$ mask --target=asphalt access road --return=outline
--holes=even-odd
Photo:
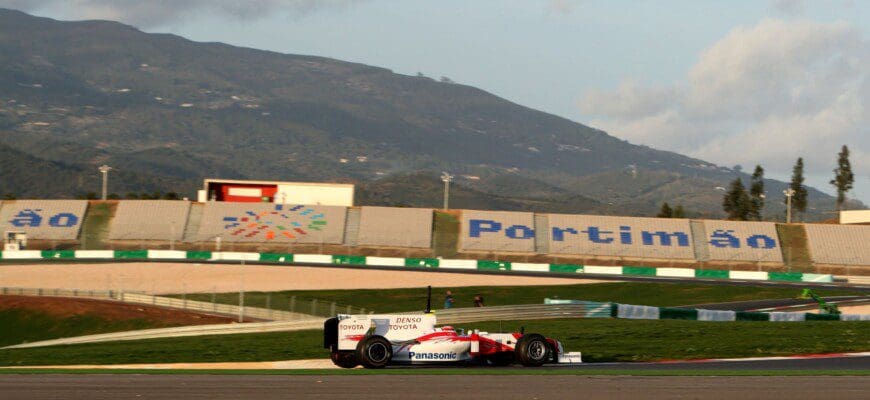
[[[538,375],[440,376],[426,375],[410,376],[370,375],[345,376],[275,376],[155,375],[2,375],[0,379],[0,396],[4,399],[107,399],[130,398],[155,399],[233,399],[242,398],[265,399],[300,398],[311,399],[337,399],[352,398],[356,400],[395,398],[405,400],[441,398],[477,400],[599,398],[630,399],[703,399],[743,400],[788,398],[792,400],[825,398],[838,399],[866,399],[870,380],[868,376],[818,377],[695,377],[569,376]]]
[[[712,310],[722,310],[747,311],[768,308],[799,305],[813,305],[818,303],[814,300],[810,299],[798,299],[794,298],[790,299],[784,299],[754,300],[746,301],[702,304],[694,305],[688,305],[683,307],[698,308]],[[823,299],[830,301],[870,299],[870,296],[830,296]]]

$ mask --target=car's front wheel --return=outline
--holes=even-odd
[[[519,339],[515,348],[516,358],[523,366],[533,366],[535,367],[543,365],[550,357],[551,351],[545,337],[539,334],[526,334]]]
[[[392,357],[392,346],[388,340],[382,336],[375,335],[366,337],[358,343],[356,350],[356,358],[363,367],[368,368],[383,368],[388,365]]]

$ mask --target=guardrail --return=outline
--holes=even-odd
[[[539,304],[469,308],[463,308],[440,310],[435,312],[439,324],[452,324],[482,321],[511,320],[547,319],[564,318],[607,318],[611,316],[611,303],[587,302],[569,304]]]
[[[423,258],[380,257],[347,255],[270,253],[163,250],[136,250],[132,251],[94,250],[25,250],[0,252],[0,260],[92,260],[139,261],[143,260],[205,262],[232,262],[287,265],[299,264],[310,265],[336,265],[386,267],[398,267],[412,269],[430,269],[490,271],[551,274],[555,276],[602,275],[668,278],[687,278],[725,280],[795,282],[833,282],[833,275],[795,272],[709,270],[685,268],[659,268],[640,266],[605,266],[564,264],[530,263],[484,260]]]

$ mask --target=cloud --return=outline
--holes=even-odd
[[[750,27],[738,27],[702,53],[683,81],[668,87],[645,87],[634,80],[627,80],[611,91],[598,90],[586,92],[579,104],[583,113],[593,117],[592,123],[619,137],[656,147],[677,151],[724,165],[753,165],[759,162],[774,174],[787,175],[796,158],[803,155],[809,173],[829,174],[840,146],[846,144],[851,148],[853,169],[862,174],[870,168],[870,94],[870,43],[856,27],[845,23],[821,23],[768,19]]]
[[[0,0],[0,6],[30,12],[52,9],[61,13],[63,18],[76,19],[101,19],[119,21],[143,28],[151,28],[169,25],[193,17],[204,14],[215,15],[231,19],[243,20],[260,18],[275,13],[283,13],[293,16],[303,16],[321,10],[344,9],[364,0],[175,0]]]

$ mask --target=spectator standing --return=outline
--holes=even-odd
[[[484,307],[484,299],[481,294],[477,294],[474,298],[474,307]]]
[[[447,289],[446,294],[444,300],[444,309],[448,309],[452,308],[454,301],[454,299],[451,291]]]

